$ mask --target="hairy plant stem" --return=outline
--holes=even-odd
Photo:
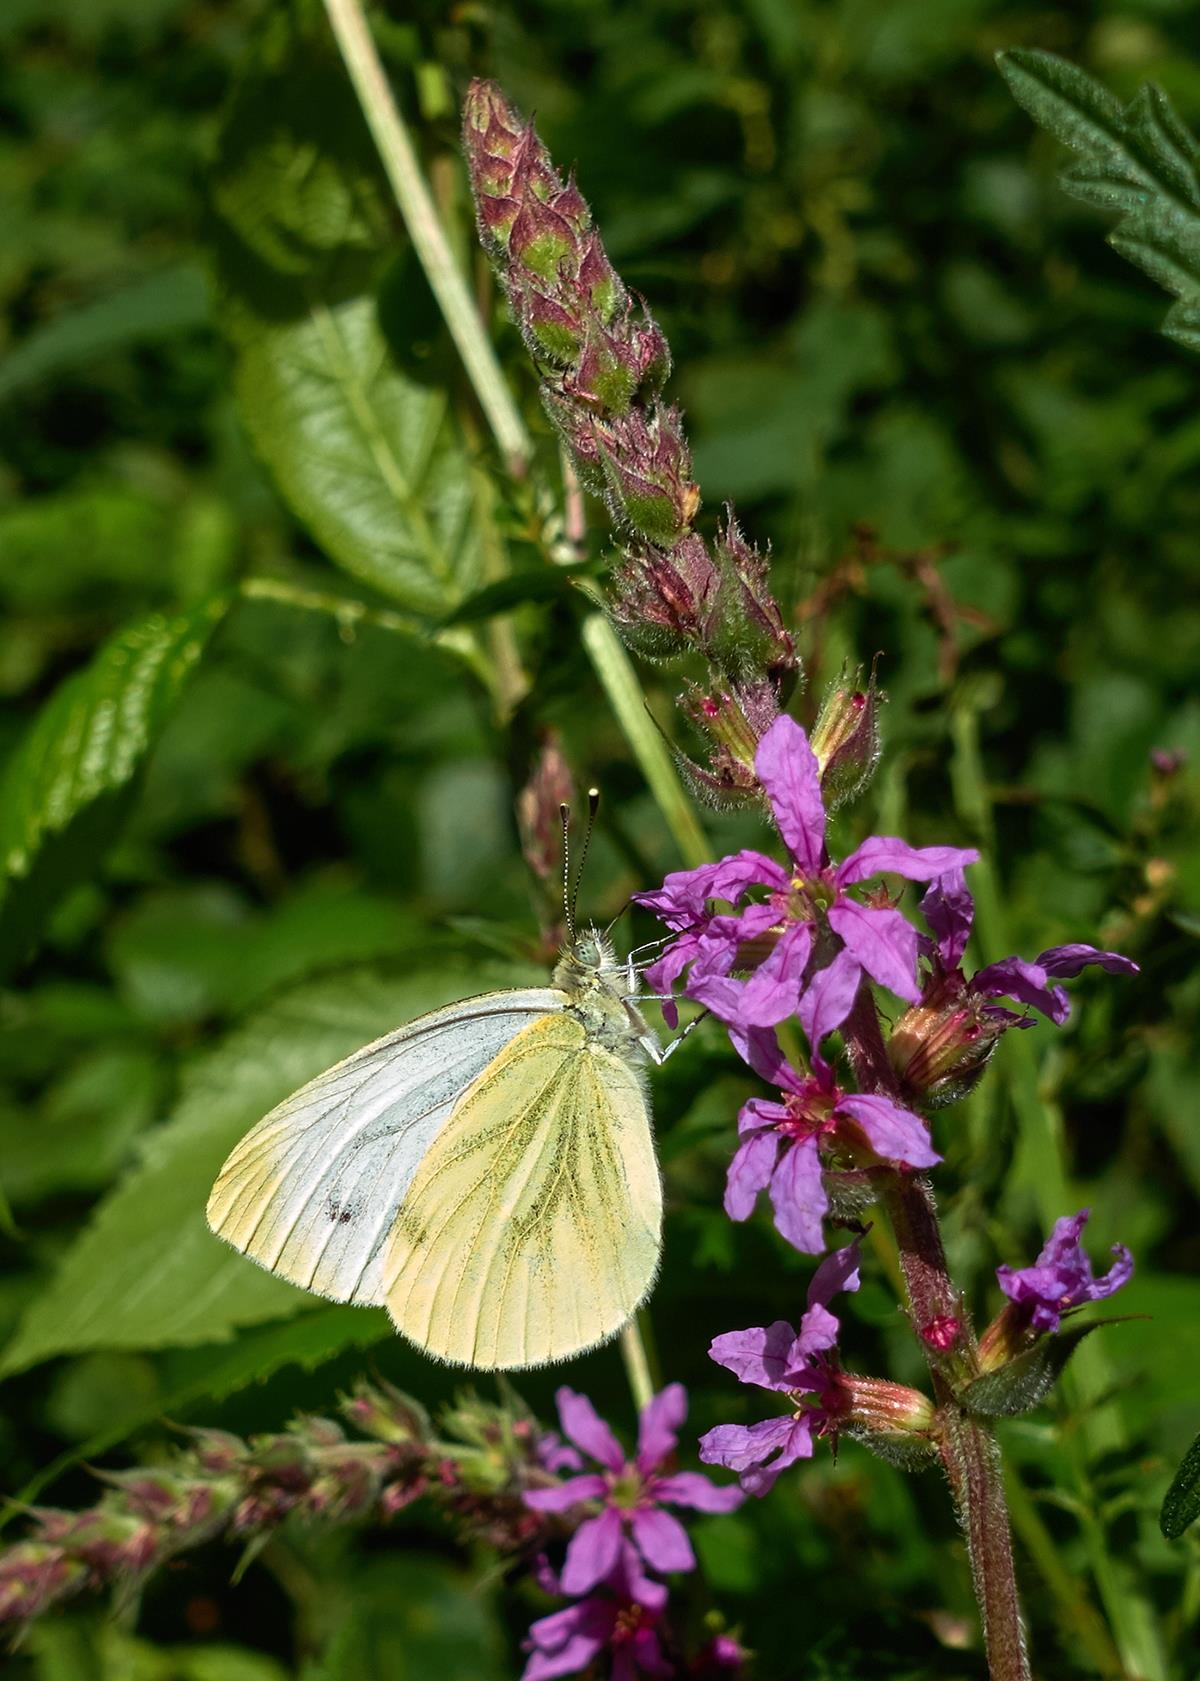
[[[932,1191],[923,1176],[897,1172],[884,1181],[883,1198],[895,1236],[915,1331],[944,1316],[957,1320],[963,1329],[951,1355],[940,1355],[923,1340],[939,1411],[940,1430],[939,1452],[964,1533],[992,1681],[1031,1681],[1015,1573],[1010,1526],[999,1449],[992,1431],[958,1405],[950,1374],[970,1377],[977,1360],[974,1334],[949,1273]],[[899,1098],[897,1083],[888,1058],[873,996],[864,982],[842,1033],[860,1088]]]

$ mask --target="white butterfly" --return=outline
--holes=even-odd
[[[656,1276],[661,1246],[662,1201],[642,1068],[646,1058],[660,1063],[679,1040],[662,1049],[637,1008],[634,965],[620,965],[605,937],[593,929],[567,947],[547,988],[493,992],[437,1009],[356,1053],[312,1081],[258,1123],[228,1157],[208,1201],[207,1218],[214,1232],[276,1275],[334,1300],[386,1306],[400,1333],[440,1359],[484,1369],[514,1369],[565,1359],[616,1335],[646,1297]]]

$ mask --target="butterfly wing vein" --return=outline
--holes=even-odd
[[[540,988],[481,996],[439,1009],[362,1049],[310,1082],[268,1115],[243,1138],[226,1161],[207,1204],[211,1228],[256,1262],[291,1282],[337,1300],[371,1303],[383,1302],[382,1261],[397,1212],[426,1152],[448,1121],[461,1094],[530,1022],[561,1012],[566,999],[559,989]]]
[[[436,1356],[485,1369],[511,1369],[568,1358],[616,1333],[646,1296],[657,1271],[661,1223],[661,1190],[643,1087],[636,1069],[588,1037],[582,1025],[568,1013],[538,1020],[523,1029],[464,1094],[419,1168],[400,1209],[383,1264],[385,1301],[399,1330]]]

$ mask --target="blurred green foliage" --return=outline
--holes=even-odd
[[[512,811],[547,728],[560,731],[579,783],[601,782],[607,803],[584,893],[599,918],[679,859],[580,647],[580,592],[548,587],[547,508],[501,480],[316,8],[221,0],[11,0],[0,18],[0,171],[7,217],[0,263],[0,749],[5,754],[0,1032],[4,1489],[26,1496],[52,1465],[55,1504],[91,1500],[84,1459],[154,1454],[171,1420],[272,1430],[297,1407],[324,1409],[365,1361],[432,1402],[458,1383],[389,1336],[383,1315],[322,1305],[248,1266],[205,1234],[202,1204],[231,1141],[301,1079],[424,1006],[542,973],[550,909],[522,863]],[[1103,242],[1105,218],[1059,193],[1060,149],[1030,125],[991,62],[997,48],[1045,47],[1086,65],[1124,104],[1154,79],[1194,129],[1200,116],[1192,9],[1160,0],[1020,7],[1011,0],[489,0],[456,8],[395,1],[376,12],[380,42],[460,252],[476,262],[456,139],[456,102],[469,73],[495,74],[579,175],[615,261],[667,329],[708,507],[732,497],[752,536],[773,543],[777,584],[809,668],[807,710],[842,663],[884,652],[886,759],[870,795],[840,821],[928,841],[980,840],[994,865],[980,880],[979,958],[1080,938],[1121,946],[1144,966],[1138,982],[1086,981],[1067,1029],[1010,1036],[980,1092],[937,1122],[952,1266],[983,1311],[996,1261],[1028,1259],[1055,1215],[1090,1203],[1094,1243],[1129,1242],[1140,1270],[1121,1307],[1148,1316],[1089,1340],[1048,1407],[1003,1429],[1039,1674],[1119,1673],[1094,1618],[1105,1616],[1129,1675],[1188,1676],[1200,1577],[1195,1533],[1168,1545],[1153,1519],[1195,1427],[1200,1348],[1197,932],[1200,927],[1196,360],[1156,332],[1163,300]],[[39,1627],[11,1668],[38,1681],[512,1676],[526,1611],[416,1513],[384,1533],[292,1537],[251,1562],[237,1587],[221,1552],[181,1560],[116,1627],[84,1608]],[[773,1677],[978,1676],[968,1575],[944,1490],[848,1447],[697,1536],[709,1589]],[[735,1229],[719,1211],[735,1109],[750,1087],[713,1030],[654,1082],[669,1205],[664,1273],[651,1310],[661,1372],[690,1384],[697,1430],[745,1405],[704,1357],[712,1333],[796,1313],[807,1270],[760,1220]],[[881,1270],[851,1309],[850,1363],[920,1382],[919,1364]],[[557,463],[520,342],[497,315],[496,336],[552,480]],[[630,1409],[611,1348],[569,1374],[618,1419]],[[672,733],[673,674],[643,670],[650,710]],[[715,846],[762,838],[749,818],[711,817]],[[544,1415],[559,1373],[535,1373],[520,1388]],[[1177,771],[1152,770],[1154,748],[1184,755]],[[594,508],[591,572],[608,543]]]

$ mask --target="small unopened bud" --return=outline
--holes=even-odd
[[[836,807],[860,795],[872,776],[880,755],[878,712],[880,697],[873,671],[865,687],[861,681],[861,669],[851,683],[843,676],[828,689],[809,740],[820,770],[822,789],[827,805]]]
[[[706,765],[701,766],[679,755],[680,767],[696,794],[717,806],[751,803],[762,797],[753,765],[758,742],[779,712],[773,686],[765,682],[712,691],[691,684],[680,697],[680,705],[695,727],[707,738],[710,749]]]
[[[919,1328],[919,1336],[930,1348],[939,1353],[947,1353],[953,1350],[961,1340],[964,1328],[962,1320],[956,1316],[948,1314],[937,1314]]]
[[[907,1093],[929,1106],[940,1106],[961,1100],[978,1081],[993,1052],[1005,1024],[984,1015],[980,1002],[962,994],[913,1006],[898,1019],[888,1043],[889,1058]]]
[[[342,1401],[342,1411],[349,1421],[364,1433],[391,1445],[420,1447],[426,1442],[429,1432],[429,1418],[424,1408],[415,1400],[382,1379],[373,1384],[361,1381],[352,1396]]]
[[[711,651],[723,669],[749,679],[769,676],[781,706],[791,693],[799,667],[793,639],[784,626],[781,611],[770,590],[768,559],[746,540],[727,505],[724,522],[714,544],[714,558],[723,578],[721,637]]]
[[[904,1466],[919,1465],[929,1460],[936,1451],[938,1429],[936,1412],[932,1402],[919,1391],[891,1381],[842,1372],[838,1376],[844,1409],[838,1419],[838,1429],[886,1460]]]
[[[0,1555],[0,1623],[31,1620],[52,1604],[82,1587],[88,1579],[90,1569],[82,1559],[71,1557],[60,1547],[38,1541],[26,1541],[7,1548]]]
[[[1039,1335],[1031,1329],[1029,1314],[1019,1304],[1010,1301],[980,1335],[978,1351],[980,1373],[994,1372],[1008,1365],[1036,1343]]]
[[[610,513],[616,523],[625,525],[657,548],[671,549],[689,529],[700,506],[699,490],[691,476],[691,462],[676,410],[656,406],[646,415],[634,410],[620,420],[594,423],[594,435]]]
[[[653,658],[667,658],[706,648],[719,604],[721,577],[701,536],[691,531],[668,554],[639,544],[628,549],[624,564],[614,574],[613,618],[629,644],[638,652]]]

